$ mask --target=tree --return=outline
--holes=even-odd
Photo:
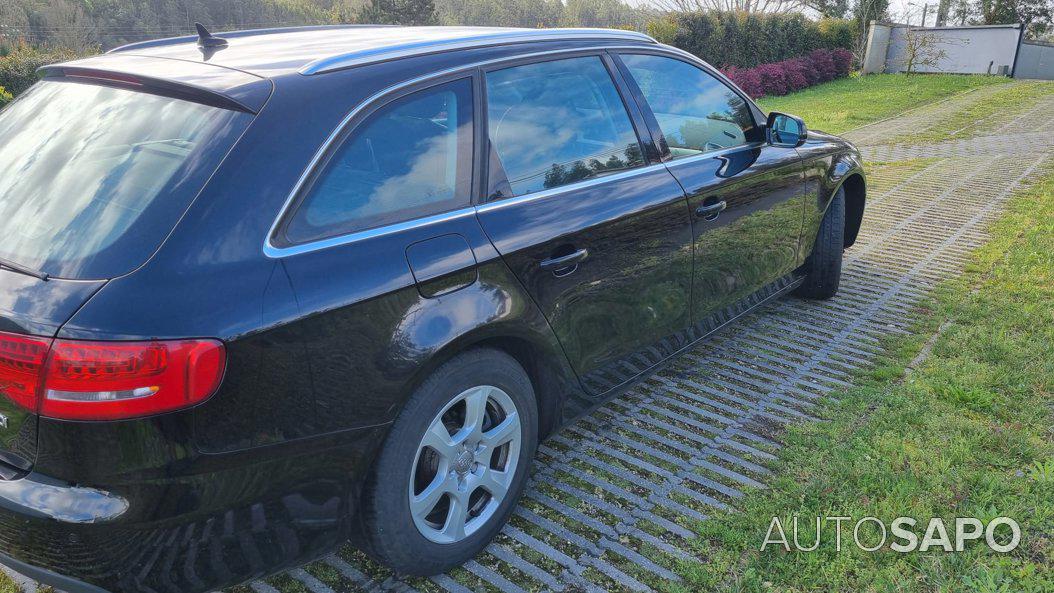
[[[1032,36],[1039,36],[1049,28],[1052,20],[1052,12],[1050,0],[978,0],[973,7],[973,12],[978,16],[973,23],[986,25],[1023,23]]]
[[[942,61],[949,56],[942,46],[950,44],[967,44],[968,40],[943,37],[945,38],[940,38],[933,34],[922,30],[908,29],[905,35],[905,45],[903,61],[905,71],[909,74],[915,73],[919,67],[925,67],[931,69],[937,69]]]
[[[651,5],[658,10],[665,12],[732,11],[746,14],[757,13],[779,13],[799,10],[808,6],[807,0],[650,0]]]
[[[835,18],[839,19],[844,18],[849,12],[849,4],[848,0],[805,0],[805,4],[825,18]]]
[[[369,0],[357,19],[362,23],[379,24],[420,25],[434,25],[438,23],[435,5],[433,0]]]
[[[68,0],[53,0],[41,7],[41,15],[49,31],[49,44],[72,50],[78,53],[84,53],[89,50],[97,47],[94,28],[81,4],[72,2]]]
[[[972,13],[972,7],[968,0],[953,0],[950,15],[950,20],[952,23],[956,23],[960,26],[964,26]]]

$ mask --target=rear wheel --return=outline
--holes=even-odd
[[[402,574],[434,575],[465,562],[481,550],[502,528],[522,492],[537,440],[537,412],[532,385],[519,363],[504,353],[487,349],[465,352],[443,365],[413,394],[394,424],[369,479],[360,516],[363,546],[369,554]]]
[[[819,229],[812,253],[803,267],[805,279],[795,292],[800,296],[812,299],[829,299],[837,293],[839,287],[844,249],[845,205],[844,188],[839,188],[827,209]]]

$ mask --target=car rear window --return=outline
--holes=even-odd
[[[1,258],[67,279],[104,279],[126,274],[145,261],[170,231],[252,118],[247,114],[148,93],[77,82],[45,80],[0,112],[0,253]]]

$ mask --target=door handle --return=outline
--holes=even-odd
[[[565,276],[576,271],[578,263],[588,258],[589,254],[588,250],[583,248],[566,255],[556,257],[552,257],[541,261],[539,265],[544,269],[551,269],[556,276]]]
[[[712,204],[700,206],[696,211],[696,214],[706,220],[715,220],[727,207],[727,202],[723,200]]]

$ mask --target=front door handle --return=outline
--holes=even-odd
[[[696,215],[710,221],[716,219],[727,207],[727,202],[723,200],[715,203],[701,206],[696,210]]]
[[[583,248],[566,255],[556,257],[552,257],[541,261],[539,265],[544,269],[550,269],[558,277],[568,275],[576,270],[579,263],[588,258],[589,254],[588,250]]]

